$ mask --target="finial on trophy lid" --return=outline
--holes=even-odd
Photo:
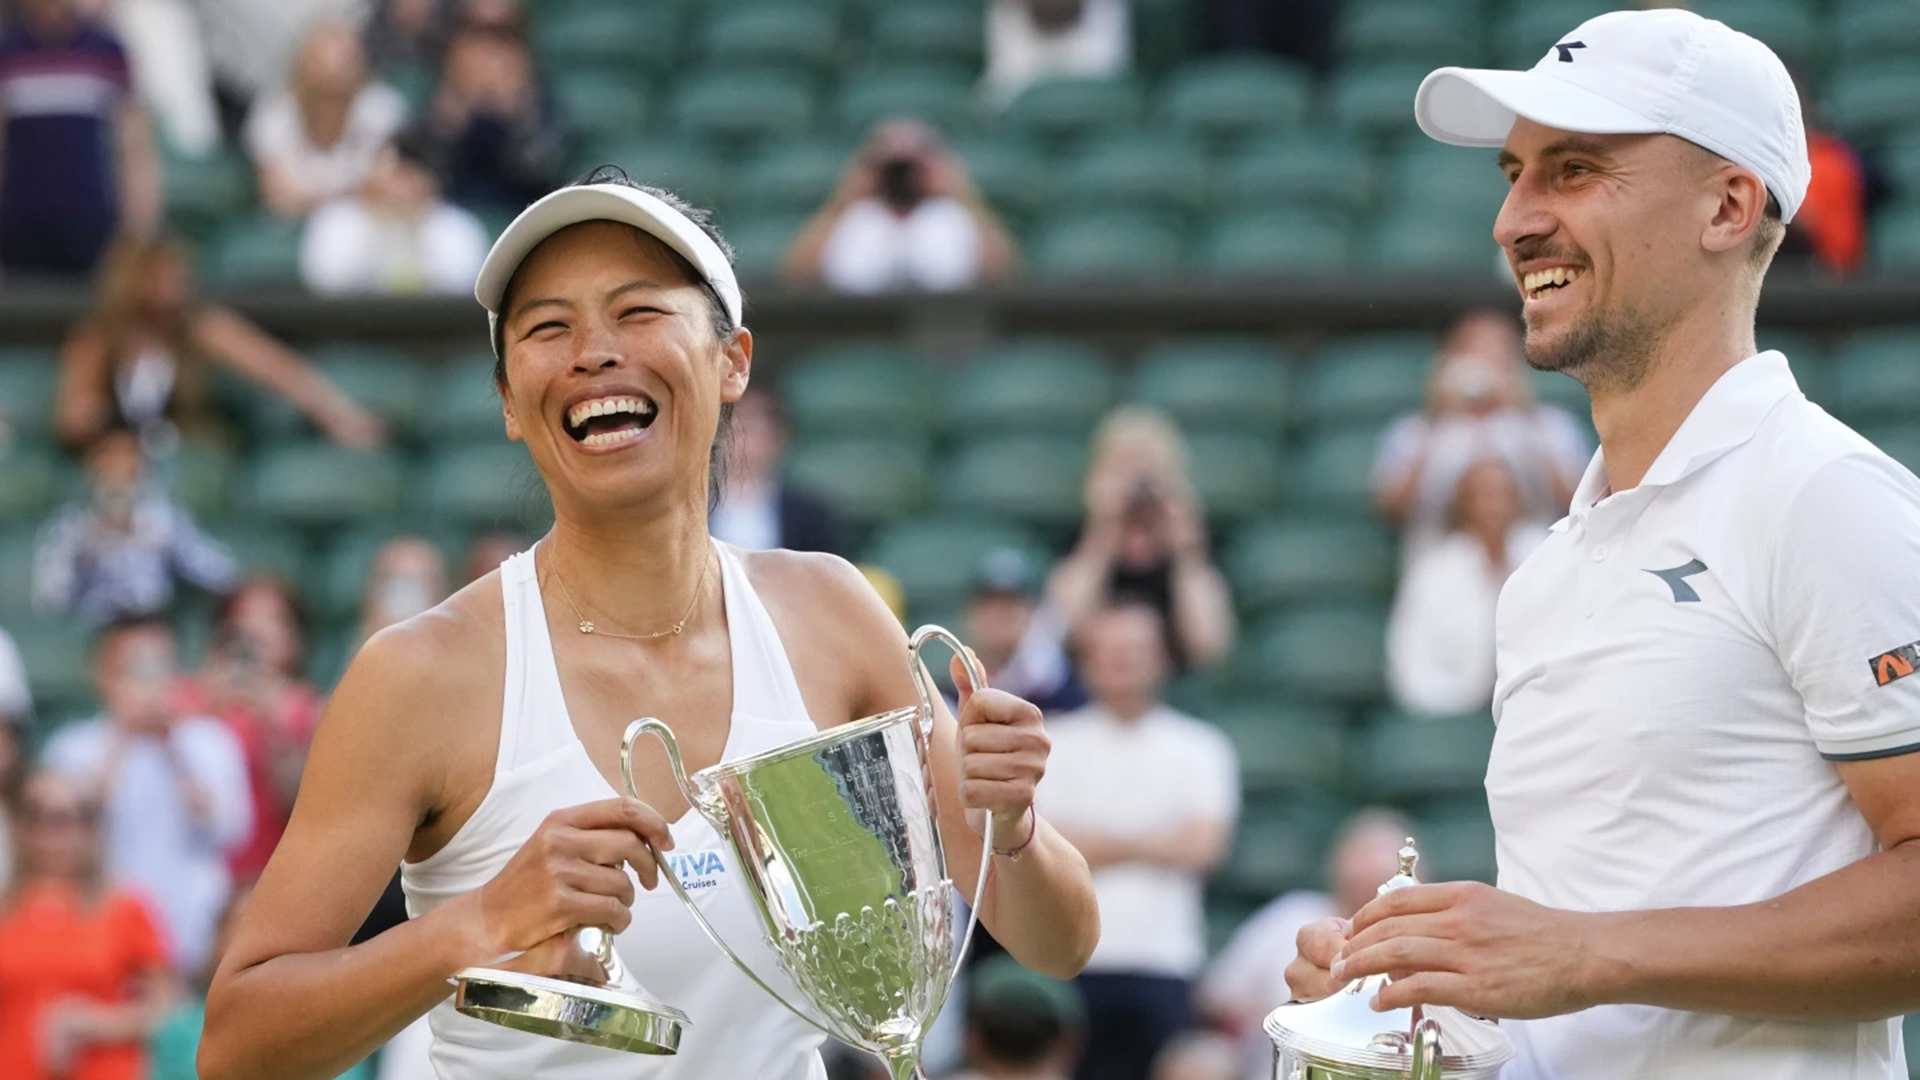
[[[1415,869],[1419,856],[1414,838],[1408,836],[1398,853],[1399,863],[1397,873],[1378,888],[1377,895],[1383,896],[1389,892],[1420,883],[1415,874]]]

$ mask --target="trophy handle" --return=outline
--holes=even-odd
[[[1409,1080],[1443,1080],[1442,1061],[1442,1049],[1440,1043],[1440,1029],[1437,1021],[1423,1016],[1414,1027],[1409,1074]]]
[[[935,786],[930,754],[930,743],[935,714],[934,702],[936,691],[921,655],[926,645],[935,639],[943,642],[960,658],[975,692],[988,687],[986,676],[974,654],[952,633],[940,626],[930,624],[919,627],[910,637],[910,666],[921,698],[922,718],[913,728],[926,785],[929,808],[936,808]],[[987,883],[993,849],[993,818],[989,813],[985,818],[981,839],[981,854],[974,894],[970,902],[968,923],[952,962],[953,967],[941,992],[940,1003],[944,1002],[958,976],[979,919],[980,906]]]
[[[710,942],[751,982],[796,1016],[832,1039],[842,1039],[841,1034],[824,1025],[791,1003],[750,968],[740,956],[725,942],[684,888],[671,864],[652,844],[648,843],[648,850],[654,857],[658,871]],[[666,751],[675,780],[692,808],[706,818],[724,836],[728,829],[725,821],[706,812],[686,775],[675,737],[667,725],[655,718],[648,717],[632,721],[623,736],[620,759],[622,779],[628,795],[637,799],[638,793],[631,774],[631,759],[634,745],[641,734],[652,734],[661,741]]]

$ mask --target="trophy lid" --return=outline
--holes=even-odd
[[[1451,1072],[1490,1069],[1505,1063],[1513,1054],[1510,1041],[1495,1024],[1443,1006],[1375,1011],[1369,1003],[1389,981],[1385,975],[1377,975],[1355,980],[1341,990],[1319,1001],[1282,1004],[1268,1015],[1262,1026],[1277,1048],[1326,1063],[1390,1071],[1406,1071],[1411,1066],[1414,1028],[1425,1017],[1439,1026],[1442,1068]],[[1418,882],[1413,871],[1419,855],[1410,837],[1400,852],[1400,871],[1379,889],[1381,895]]]

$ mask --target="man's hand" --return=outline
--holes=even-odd
[[[1296,936],[1296,956],[1286,967],[1284,975],[1292,1000],[1303,1002],[1317,1000],[1329,996],[1343,986],[1344,982],[1335,978],[1330,969],[1347,945],[1351,925],[1348,920],[1329,916],[1304,925]]]
[[[1553,909],[1479,883],[1451,883],[1400,888],[1367,904],[1354,917],[1348,941],[1330,971],[1337,985],[1371,974],[1390,974],[1394,980],[1378,994],[1374,1007],[1383,1010],[1426,1004],[1453,1006],[1476,1016],[1527,1019],[1567,1014],[1600,1003],[1595,987],[1594,916]]]
[[[1044,774],[1051,744],[1043,726],[1041,711],[1031,703],[1000,690],[973,687],[964,666],[956,656],[949,668],[959,695],[958,730],[961,755],[961,803],[967,810],[985,810],[993,815],[993,845],[1003,851],[1018,847],[1029,839],[1035,824],[1028,819],[1038,782]]]

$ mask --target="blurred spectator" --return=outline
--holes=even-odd
[[[247,888],[236,891],[217,923],[213,949],[206,964],[193,974],[191,990],[163,1020],[151,1040],[151,1070],[147,1080],[198,1080],[196,1057],[204,1023],[207,990],[216,969],[230,942],[235,918],[249,894]],[[338,1080],[370,1080],[373,1074],[370,1063],[363,1062],[339,1076]]]
[[[232,585],[237,570],[228,549],[202,532],[185,509],[145,478],[146,465],[135,434],[119,427],[98,436],[85,457],[87,485],[81,498],[60,509],[43,529],[36,547],[33,578],[34,602],[39,609],[103,624],[119,617],[163,612],[173,601],[178,582],[216,593]]]
[[[213,640],[204,667],[182,686],[182,709],[222,720],[238,740],[247,764],[253,824],[249,837],[228,853],[228,868],[236,881],[250,882],[260,874],[283,832],[294,801],[308,746],[318,722],[323,698],[303,677],[304,634],[298,600],[290,584],[273,576],[257,576],[246,580],[223,600],[216,614]]]
[[[40,771],[26,780],[21,798],[12,889],[0,895],[0,1075],[13,1080],[137,1080],[146,1073],[147,1041],[174,996],[163,932],[149,906],[139,896],[102,884],[99,808],[75,783],[53,772]]]
[[[1375,502],[1388,521],[1404,528],[1403,561],[1443,536],[1459,479],[1470,465],[1488,455],[1504,459],[1520,486],[1524,516],[1556,520],[1566,513],[1572,493],[1592,454],[1580,423],[1564,409],[1534,401],[1518,322],[1507,312],[1484,310],[1468,313],[1449,331],[1433,361],[1424,411],[1400,417],[1386,429],[1373,469]]]
[[[231,135],[239,134],[250,106],[283,90],[310,28],[326,20],[343,20],[358,26],[365,13],[368,0],[275,0],[269,4],[254,0],[193,0],[200,15],[200,26],[214,71],[217,100],[221,108],[223,128]]]
[[[966,1010],[966,1057],[971,1067],[947,1080],[1067,1080],[1084,1034],[1085,1011],[1073,986],[1029,971],[1004,954],[980,964],[972,970]]]
[[[1212,1032],[1193,1031],[1176,1038],[1157,1057],[1152,1070],[1152,1080],[1236,1080],[1239,1076],[1239,1062],[1234,1044],[1224,1037]],[[1265,1075],[1272,1074],[1270,1066]]]
[[[1049,722],[1053,751],[1037,797],[1040,811],[1082,852],[1093,872],[1102,936],[1078,982],[1089,1013],[1088,1051],[1075,1074],[1082,1080],[1146,1080],[1152,1060],[1171,1039],[1191,1026],[1191,986],[1205,959],[1203,883],[1227,853],[1239,805],[1238,765],[1232,745],[1218,729],[1168,707],[1159,697],[1169,670],[1159,618],[1151,607],[1136,604],[1102,609],[1085,620],[1079,635],[1081,671],[1094,704]]]
[[[0,629],[0,895],[4,895],[9,886],[12,863],[12,824],[26,767],[25,726],[31,714],[31,701],[25,668],[10,636]]]
[[[1200,985],[1196,1001],[1209,1024],[1240,1040],[1241,1074],[1248,1080],[1268,1080],[1272,1074],[1272,1046],[1261,1025],[1272,1008],[1292,999],[1283,974],[1296,953],[1296,937],[1305,924],[1328,917],[1348,918],[1376,895],[1377,887],[1398,872],[1398,852],[1410,830],[1410,823],[1396,812],[1367,808],[1350,816],[1335,834],[1328,859],[1329,892],[1304,889],[1290,891],[1268,902],[1240,926],[1212,962]]]
[[[880,123],[854,158],[828,203],[807,222],[784,259],[784,274],[798,283],[821,283],[842,293],[869,294],[906,290],[947,291],[1007,280],[1015,272],[1017,257],[1011,236],[971,182],[962,162],[943,145],[932,128],[916,120],[896,119]]]
[[[1270,0],[1204,0],[1205,42],[1211,50],[1224,53],[1269,52],[1298,59],[1324,78],[1333,70],[1335,57],[1335,32],[1343,0],[1289,0],[1285,3],[1275,3]]]
[[[328,20],[313,26],[301,44],[287,89],[256,101],[246,123],[246,146],[257,170],[262,201],[270,211],[283,217],[302,217],[325,201],[349,195],[363,184],[380,150],[403,125],[406,112],[405,100],[392,87],[368,81],[365,57],[357,35],[347,23]]]
[[[183,156],[198,157],[215,151],[223,139],[214,95],[211,67],[193,0],[116,0],[107,11],[115,30],[126,45],[137,95],[150,111],[166,145]]]
[[[215,363],[288,400],[334,441],[353,447],[377,446],[384,436],[380,422],[295,354],[235,311],[197,299],[186,251],[172,238],[124,239],[108,253],[92,312],[70,332],[61,352],[61,373],[54,418],[57,435],[70,447],[86,446],[101,429],[119,422],[137,429],[148,453],[164,453],[179,435],[220,440],[224,434],[212,399],[208,366]]]
[[[128,61],[118,40],[103,27],[78,15],[71,0],[18,0],[13,21],[0,30],[0,180],[0,271],[84,276],[92,271],[117,229],[144,235],[157,226],[161,207],[161,180],[147,117],[132,97]]]
[[[1006,105],[1029,85],[1052,77],[1107,77],[1123,74],[1131,63],[1131,16],[1129,0],[991,0],[986,17],[986,66],[982,87],[990,103],[997,107]]]
[[[496,569],[509,557],[531,546],[532,541],[523,534],[503,531],[491,531],[481,533],[472,538],[462,558],[459,585],[468,584]]]
[[[734,407],[731,425],[731,445],[724,472],[724,494],[712,517],[711,532],[720,539],[748,550],[786,549],[843,553],[847,550],[842,526],[832,508],[823,500],[785,481],[782,464],[789,431],[778,397],[763,390],[749,389]]]
[[[363,595],[356,645],[386,627],[411,617],[441,602],[449,593],[445,562],[438,549],[426,539],[404,535],[388,541],[375,555]]]
[[[1815,264],[1835,273],[1848,274],[1860,268],[1866,255],[1870,194],[1876,183],[1867,163],[1844,138],[1826,129],[1820,122],[1819,111],[1803,90],[1814,83],[1809,79],[1796,78],[1805,125],[1811,176],[1807,192],[1776,257],[1781,264]]]
[[[523,35],[518,12],[511,4],[467,0],[446,44],[439,83],[423,125],[431,150],[448,180],[447,198],[460,205],[482,211],[515,212],[548,192],[560,178],[566,150],[561,119],[537,79],[533,56]]]
[[[379,153],[366,179],[356,194],[328,202],[314,212],[305,225],[301,253],[302,278],[309,289],[322,294],[411,294],[427,292],[451,295],[469,291],[489,245],[485,229],[473,214],[441,198],[442,180],[417,136],[404,135]]]
[[[427,68],[435,65],[442,52],[454,13],[451,0],[380,0],[363,32],[363,41],[373,69],[379,73],[408,68]]]
[[[44,764],[79,784],[83,795],[103,808],[104,868],[109,883],[137,889],[154,905],[166,929],[177,971],[197,971],[209,958],[214,926],[231,893],[226,853],[246,839],[252,825],[245,759],[239,743],[220,721],[179,711],[176,700],[178,676],[173,635],[168,623],[152,617],[117,621],[99,634],[94,659],[96,689],[106,710],[100,718],[68,725],[57,732],[45,747]]]
[[[1109,415],[1095,436],[1093,459],[1086,478],[1086,518],[1072,553],[1055,568],[1046,587],[1049,601],[1075,632],[1088,613],[1111,603],[1141,602],[1157,610],[1167,633],[1167,649],[1177,670],[1214,665],[1225,658],[1233,643],[1235,623],[1226,580],[1211,562],[1204,517],[1188,476],[1184,443],[1173,424],[1154,410],[1128,405]]]
[[[1397,705],[1408,712],[1443,715],[1485,708],[1491,702],[1495,678],[1494,615],[1503,582],[1547,535],[1547,522],[1524,517],[1519,490],[1510,468],[1498,457],[1488,457],[1470,466],[1459,480],[1446,535],[1415,553],[1404,568],[1389,618],[1386,646],[1388,686]]]
[[[966,610],[966,639],[984,668],[989,684],[1025,699],[1049,714],[1080,708],[1088,700],[1064,647],[1067,627],[1052,607],[1040,601],[1038,576],[1027,557],[1016,549],[997,549],[985,555],[975,573]]]

